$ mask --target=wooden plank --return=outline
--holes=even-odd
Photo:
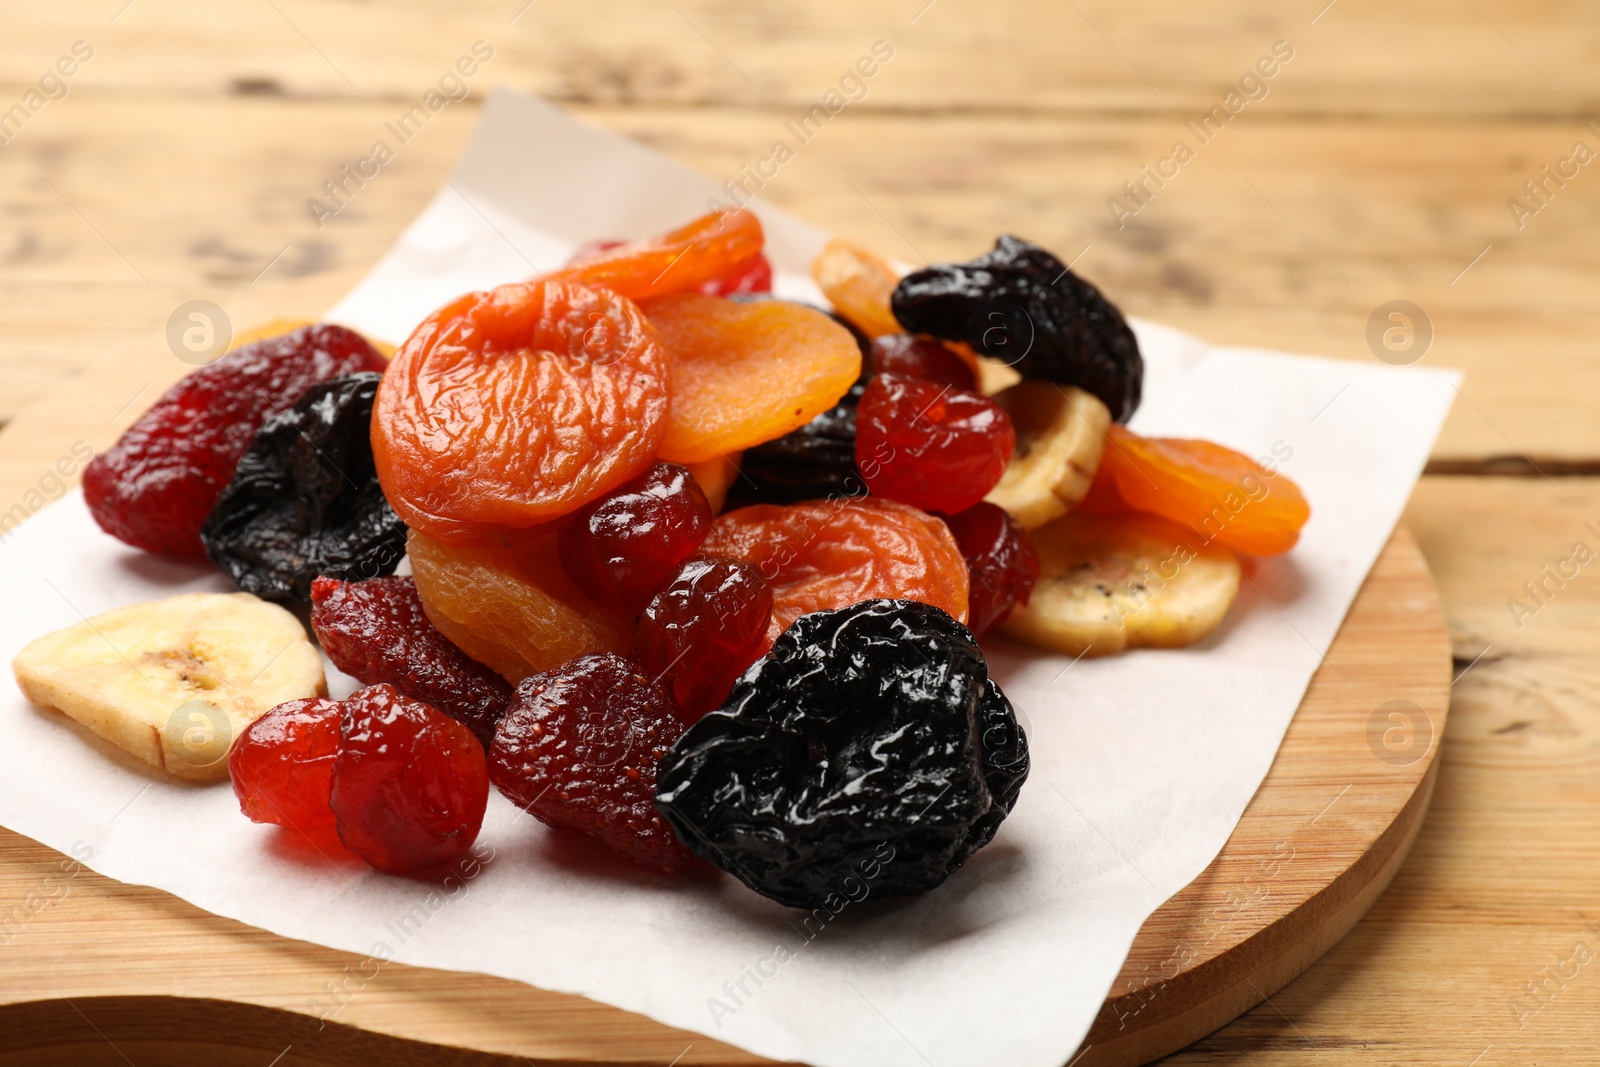
[[[1600,371],[1587,342],[1600,309],[1600,278],[1585,234],[1600,212],[1600,182],[1575,181],[1519,233],[1503,202],[1538,159],[1554,159],[1579,129],[1570,124],[1480,123],[1469,139],[1449,123],[1328,121],[1312,125],[1263,122],[1226,131],[1119,230],[1105,201],[1186,130],[1169,118],[929,117],[912,124],[897,116],[847,112],[801,150],[764,192],[772,201],[906,259],[969,257],[1006,229],[1023,233],[1072,257],[1089,248],[1078,266],[1131,312],[1186,328],[1218,342],[1285,348],[1368,361],[1367,321],[1381,303],[1402,296],[1424,307],[1436,332],[1427,363],[1465,367],[1469,378],[1435,455],[1473,461],[1504,455],[1564,459],[1600,456],[1600,423],[1549,417],[1564,396],[1600,393]],[[0,154],[0,210],[18,219],[13,255],[0,261],[0,290],[13,310],[0,329],[0,416],[8,416],[103,354],[119,365],[135,351],[170,365],[161,330],[176,304],[194,297],[213,299],[242,324],[325,308],[354,283],[438,187],[476,118],[469,106],[443,110],[338,216],[319,229],[305,203],[342,164],[362,155],[397,111],[391,103],[204,98],[163,102],[70,99]],[[583,108],[582,116],[641,139],[712,175],[735,176],[786,133],[781,112]],[[208,151],[193,157],[178,150],[190,131],[204,131]]]
[[[891,42],[896,56],[860,106],[887,110],[1189,114],[1211,108],[1280,39],[1296,51],[1259,106],[1286,114],[1582,117],[1600,89],[1600,74],[1592,60],[1600,35],[1594,13],[1557,0],[1477,0],[1472,4],[1363,0],[1228,0],[1202,5],[1156,0],[1131,5],[1099,0],[1056,5],[1026,0],[973,4],[950,0],[822,0],[801,6],[704,0],[617,0],[604,8],[540,0],[469,0],[446,8],[421,1],[331,5],[294,0],[219,9],[203,0],[165,0],[160,4],[99,0],[95,3],[33,5],[11,13],[0,49],[0,84],[19,90],[78,39],[96,50],[74,87],[79,90],[154,90],[189,96],[241,85],[252,90],[321,97],[415,99],[476,39],[497,49],[488,74],[570,103],[801,108],[815,102],[877,39]]]

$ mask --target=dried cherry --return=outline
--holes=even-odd
[[[883,335],[873,340],[871,348],[871,373],[906,377],[948,386],[956,391],[979,392],[977,376],[972,367],[959,353],[934,339],[902,333]]]
[[[390,502],[410,527],[452,545],[496,543],[572,511],[640,473],[653,461],[667,427],[667,360],[655,331],[631,301],[609,292],[551,281],[508,285],[462,297],[430,315],[398,351],[380,386],[372,431],[377,470]]]
[[[490,754],[491,780],[509,799],[548,825],[575,830],[593,836],[616,852],[646,866],[671,873],[697,866],[697,858],[682,846],[653,806],[657,762],[684,731],[666,691],[625,660],[612,654],[579,657],[551,671],[528,678],[518,686],[515,699],[498,730]]]
[[[1026,604],[1040,572],[1040,562],[1036,551],[1024,528],[1000,506],[981,501],[973,507],[945,519],[968,565],[970,578],[968,624],[974,634],[980,636],[1005,619],[1015,606]]]
[[[495,728],[511,697],[512,687],[490,668],[470,658],[428,620],[413,578],[396,576],[350,582],[322,576],[313,581],[311,623],[322,647],[337,668],[366,685],[388,683],[406,696],[436,708],[470,728],[486,749],[492,742]]]
[[[703,283],[697,291],[706,295],[719,296],[770,292],[773,284],[773,272],[770,262],[762,252],[757,254],[722,277]]]
[[[484,749],[467,727],[428,705],[401,695],[391,685],[381,684],[360,690],[341,703],[339,750],[333,765],[330,801],[339,838],[348,849],[379,870],[405,874],[435,870],[463,856],[476,840],[486,808],[489,782]]]
[[[291,409],[273,418],[258,433],[200,532],[207,554],[240,588],[269,600],[309,602],[312,580],[321,574],[343,579],[375,577],[391,573],[405,553],[406,528],[385,499],[374,467],[371,446],[371,413],[380,375],[367,373],[341,377],[312,386]]]
[[[288,701],[273,708],[245,728],[228,753],[228,765],[234,791],[244,814],[254,822],[290,827],[313,839],[329,837],[334,831],[334,819],[330,804],[334,760],[338,752],[341,705],[325,697]]]
[[[656,805],[690,849],[780,904],[810,908],[840,897],[859,899],[919,894],[936,887],[990,839],[1014,805],[1028,770],[1027,744],[1008,701],[988,676],[986,660],[968,631],[944,611],[913,601],[871,600],[844,609],[805,615],[736,683],[724,709],[709,713],[687,730],[657,767]]]
[[[632,654],[642,669],[661,681],[673,695],[687,722],[722,703],[736,678],[765,651],[767,634],[772,618],[773,597],[771,590],[752,565],[724,559],[694,558],[685,562],[670,582],[650,601],[641,619]]]
[[[994,401],[977,393],[954,390],[947,385],[890,375],[878,375],[867,384],[857,411],[856,462],[871,493],[929,510],[954,514],[978,503],[999,482],[1015,449],[1016,435],[1009,415]]]
[[[681,562],[692,554],[708,532],[713,517],[703,489],[684,466],[659,461],[642,474],[580,510],[561,528],[558,540],[561,561],[572,579],[596,600],[622,615],[637,614],[660,586],[672,576]]]
[[[1074,274],[1052,254],[1028,242],[1004,234],[991,251],[968,263],[937,265],[900,278],[890,302],[895,317],[906,330],[970,344],[977,353],[1015,366],[1023,374],[1081,388],[1103,400],[1118,422],[1125,422],[1139,406],[1144,364],[1135,338],[1120,312],[1093,285]]]
[[[245,344],[181,379],[123,433],[110,449],[94,457],[84,471],[83,486],[86,505],[102,530],[142,550],[176,556],[203,557],[200,530],[262,424],[295,404],[311,385],[342,375],[385,369],[385,359],[357,333],[337,325],[313,325]]]

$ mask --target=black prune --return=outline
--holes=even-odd
[[[1126,422],[1138,407],[1142,389],[1143,362],[1136,339],[1121,314],[1096,287],[1074,274],[1050,252],[1010,235],[1002,235],[991,251],[968,263],[939,265],[905,275],[892,293],[891,308],[897,320],[909,331],[953,341],[966,341],[978,353],[1009,363],[1023,374],[1081,388],[1103,400],[1118,422]]]
[[[741,477],[731,489],[732,507],[753,503],[791,503],[834,496],[862,496],[867,490],[857,467],[855,454],[857,407],[866,385],[858,381],[837,404],[795,431],[745,451],[741,464]]]
[[[991,838],[1012,807],[1029,769],[1028,747],[1010,704],[988,675],[986,660],[968,630],[940,609],[916,601],[870,600],[846,608],[801,616],[737,682],[726,703],[691,726],[657,766],[656,805],[688,847],[766,896],[790,906],[814,907],[835,896],[859,899],[919,894],[934,888]]]
[[[370,440],[371,409],[381,374],[362,373],[336,378],[312,387],[290,410],[268,421],[260,430],[202,528],[201,538],[209,557],[244,590],[270,600],[309,602],[312,579],[320,575],[352,581],[391,574],[405,553],[406,527],[385,500],[375,471]]]

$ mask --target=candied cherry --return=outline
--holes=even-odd
[[[447,638],[429,621],[412,577],[396,575],[351,582],[321,576],[313,581],[311,622],[319,643],[337,668],[366,685],[389,683],[406,696],[433,706],[468,726],[487,748],[511,695],[511,686],[492,669],[472,659]]]
[[[558,539],[560,556],[569,576],[596,600],[623,615],[635,615],[684,560],[694,552],[710,527],[712,512],[703,490],[687,468],[673,463],[658,462],[641,475],[578,511],[561,529]]]
[[[823,312],[798,304],[781,300],[738,301],[695,294],[684,294],[645,302],[641,307],[658,332],[669,359],[671,407],[660,456],[676,462],[696,462],[744,449],[784,435],[832,408],[854,383],[861,372],[861,353],[852,335]]]
[[[765,643],[766,649],[802,614],[846,607],[867,599],[910,599],[932,604],[964,623],[968,615],[969,570],[946,523],[911,506],[884,499],[842,497],[790,505],[754,505],[720,515],[701,547],[702,555],[738,560],[752,565],[773,590],[773,616]]]
[[[684,563],[670,582],[654,597],[644,611],[634,645],[634,658],[642,669],[658,679],[671,691],[687,723],[722,703],[738,676],[766,651],[766,635],[772,621],[773,593],[753,565],[725,559],[693,558]]]
[[[865,483],[874,494],[932,511],[953,514],[977,504],[999,482],[1015,449],[1016,434],[1008,413],[987,397],[930,382],[890,375],[879,375],[868,383],[858,406],[856,458]]]
[[[642,472],[653,460],[668,425],[667,360],[656,333],[631,301],[613,293],[555,281],[538,281],[467,294],[428,316],[398,351],[379,387],[372,422],[373,460],[386,497],[408,527],[450,544],[494,544],[567,514]]]
[[[307,325],[283,334],[247,342],[181,379],[129,427],[111,448],[93,458],[84,470],[84,499],[93,518],[106,532],[132,546],[154,553],[204,558],[199,531],[234,474],[237,465],[266,421],[290,409],[314,385],[343,375],[385,370],[385,358],[359,334],[338,325]]]
[[[428,705],[403,696],[390,685],[381,684],[358,691],[342,703],[338,753],[332,768],[331,806],[339,836],[345,847],[379,870],[405,874],[435,870],[463,856],[476,840],[486,808],[489,783],[484,749],[468,728]]]
[[[685,729],[666,691],[629,662],[615,655],[583,656],[521,683],[489,753],[490,773],[495,786],[513,802],[546,824],[588,834],[618,853],[641,864],[669,873],[687,870],[700,862],[681,843],[654,807],[656,765]]]
[[[1110,488],[1134,510],[1150,513],[1190,527],[1208,541],[1214,540],[1242,552],[1259,556],[1279,555],[1293,548],[1311,511],[1298,485],[1280,472],[1270,472],[1241,453],[1209,441],[1195,439],[1145,438],[1115,423],[1108,429],[1107,442],[1091,493],[1097,509],[1112,510],[1105,490]]]
[[[872,341],[871,369],[874,374],[890,374],[949,386],[953,389],[976,393],[979,388],[977,378],[972,366],[956,351],[937,340],[903,333],[880,336]]]
[[[607,651],[625,652],[633,641],[634,621],[595,602],[570,579],[560,560],[556,531],[548,526],[529,539],[510,546],[459,547],[444,545],[412,530],[408,540],[408,552],[418,593],[429,620],[464,653],[513,682],[552,668],[576,656]]]
[[[1027,533],[1015,519],[1000,506],[981,501],[973,507],[945,519],[968,565],[970,581],[968,626],[975,635],[981,635],[1005,619],[1016,605],[1026,605],[1040,570],[1039,558]]]
[[[751,210],[738,210],[710,212],[675,230],[659,236],[595,250],[591,255],[548,274],[546,279],[602,288],[633,300],[697,290],[708,283],[720,281],[745,268],[761,253],[765,237],[759,220]]]
[[[313,839],[333,835],[334,819],[330,804],[334,762],[339,747],[341,704],[328,698],[292,700],[271,709],[244,729],[228,753],[228,765],[233,788],[243,813],[254,822],[290,827]]]

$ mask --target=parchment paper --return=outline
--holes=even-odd
[[[62,717],[27,705],[8,676],[0,684],[0,822],[119,880],[161,888],[220,915],[371,958],[336,995],[308,987],[305,1009],[334,1019],[389,962],[490,973],[601,1000],[774,1057],[834,1067],[1057,1067],[1078,1047],[1145,917],[1214,858],[1267,770],[1308,681],[1405,504],[1452,398],[1452,373],[1216,347],[1168,328],[1136,324],[1148,366],[1145,402],[1133,423],[1140,431],[1209,437],[1258,457],[1278,454],[1315,509],[1301,543],[1288,557],[1256,563],[1226,624],[1200,647],[1078,662],[990,642],[992,669],[1018,709],[1033,744],[1033,774],[997,840],[939,890],[917,900],[847,905],[818,919],[764,901],[727,876],[668,880],[612,860],[585,840],[551,832],[496,795],[468,876],[436,887],[301,855],[240,815],[227,784],[199,787],[164,779],[121,758]],[[684,170],[638,145],[575,122],[541,101],[497,90],[453,177],[369,277],[329,317],[395,342],[445,299],[559,264],[575,243],[602,235],[636,236],[667,229],[703,211],[720,183]],[[226,589],[217,574],[140,555],[98,531],[75,493],[35,517],[0,549],[0,652],[8,660],[29,639],[112,607],[192,589]],[[814,297],[805,268],[823,233],[760,205],[783,293]],[[336,696],[353,685],[334,674]]]

